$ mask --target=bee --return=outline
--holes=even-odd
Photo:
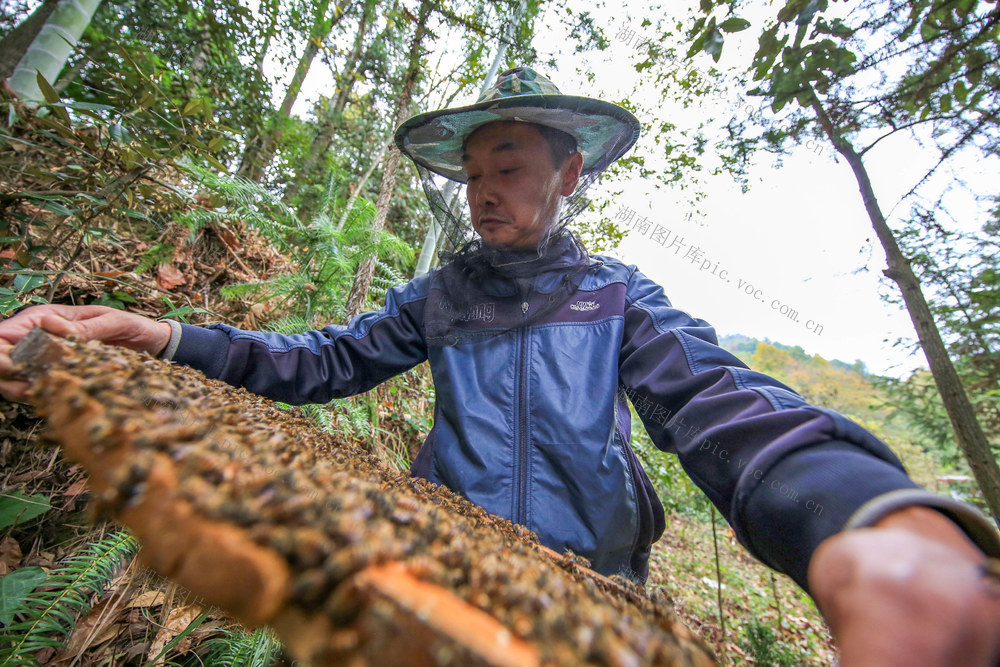
[[[305,571],[298,575],[294,581],[290,590],[292,600],[308,608],[315,608],[320,606],[329,595],[330,587],[326,574],[321,568],[313,568]]]

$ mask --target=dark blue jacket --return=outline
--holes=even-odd
[[[434,426],[413,465],[412,473],[443,484],[492,512],[527,526],[555,551],[570,549],[589,558],[597,571],[646,577],[650,547],[664,529],[663,508],[630,446],[628,395],[657,448],[677,454],[684,469],[730,522],[739,540],[759,559],[794,578],[805,589],[808,560],[820,541],[840,530],[854,511],[872,498],[897,489],[916,488],[890,450],[864,429],[835,412],[807,404],[801,396],[774,379],[751,370],[719,346],[712,327],[672,306],[660,287],[635,269],[609,257],[582,257],[571,243],[556,246],[563,262],[534,276],[538,299],[557,287],[565,264],[590,263],[575,296],[536,323],[472,344],[428,347],[423,333],[424,313],[435,271],[389,291],[383,309],[357,316],[348,324],[291,336],[244,331],[218,324],[202,328],[185,325],[173,359],[259,394],[293,404],[318,403],[363,392],[429,358],[436,389]],[[468,317],[468,326],[490,329],[514,316],[487,302]]]

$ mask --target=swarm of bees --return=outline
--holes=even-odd
[[[197,371],[99,343],[56,340],[38,330],[21,342],[13,354],[33,383],[31,401],[48,420],[51,436],[88,470],[95,493],[95,511],[121,520],[143,540],[143,559],[151,566],[251,625],[268,624],[276,630],[293,658],[313,665],[370,664],[714,665],[707,648],[675,617],[668,599],[619,577],[607,578],[590,571],[582,557],[551,552],[528,529],[487,513],[446,488],[386,467],[364,450],[340,444],[297,410],[282,410],[264,398],[205,377]]]

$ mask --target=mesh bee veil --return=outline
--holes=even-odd
[[[438,248],[441,268],[430,276],[432,286],[425,308],[425,332],[428,345],[457,345],[500,334],[541,321],[565,304],[587,272],[601,263],[590,257],[568,224],[590,205],[586,193],[610,164],[632,147],[638,135],[638,121],[622,107],[591,98],[562,95],[548,79],[528,68],[517,68],[500,74],[493,88],[486,91],[475,105],[418,115],[403,123],[396,133],[396,145],[415,162],[434,220],[439,227]],[[583,164],[573,193],[561,198],[535,248],[517,249],[488,245],[474,230],[466,194],[467,177],[463,161],[466,139],[479,128],[497,121],[516,121],[534,124],[546,140],[557,169],[569,155],[580,152]]]

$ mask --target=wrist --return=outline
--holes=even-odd
[[[942,516],[949,521],[951,526],[956,527],[987,556],[1000,559],[1000,537],[992,520],[971,506],[946,497],[933,494],[921,489],[902,489],[877,496],[858,508],[843,527],[844,531],[873,526],[902,510],[913,509],[933,510],[937,516],[910,513],[904,516],[929,517],[930,524],[921,527],[921,520],[896,518],[890,523],[905,526],[912,532],[934,531],[938,533],[945,530],[936,526],[945,526],[938,519]]]
[[[937,510],[922,506],[909,506],[891,512],[872,524],[871,528],[902,530],[947,545],[966,556],[978,562],[984,558],[984,553],[966,534],[956,523]]]
[[[148,350],[152,355],[159,358],[170,343],[173,332],[173,328],[169,322],[164,320],[159,320],[154,322],[156,333],[154,342]]]

